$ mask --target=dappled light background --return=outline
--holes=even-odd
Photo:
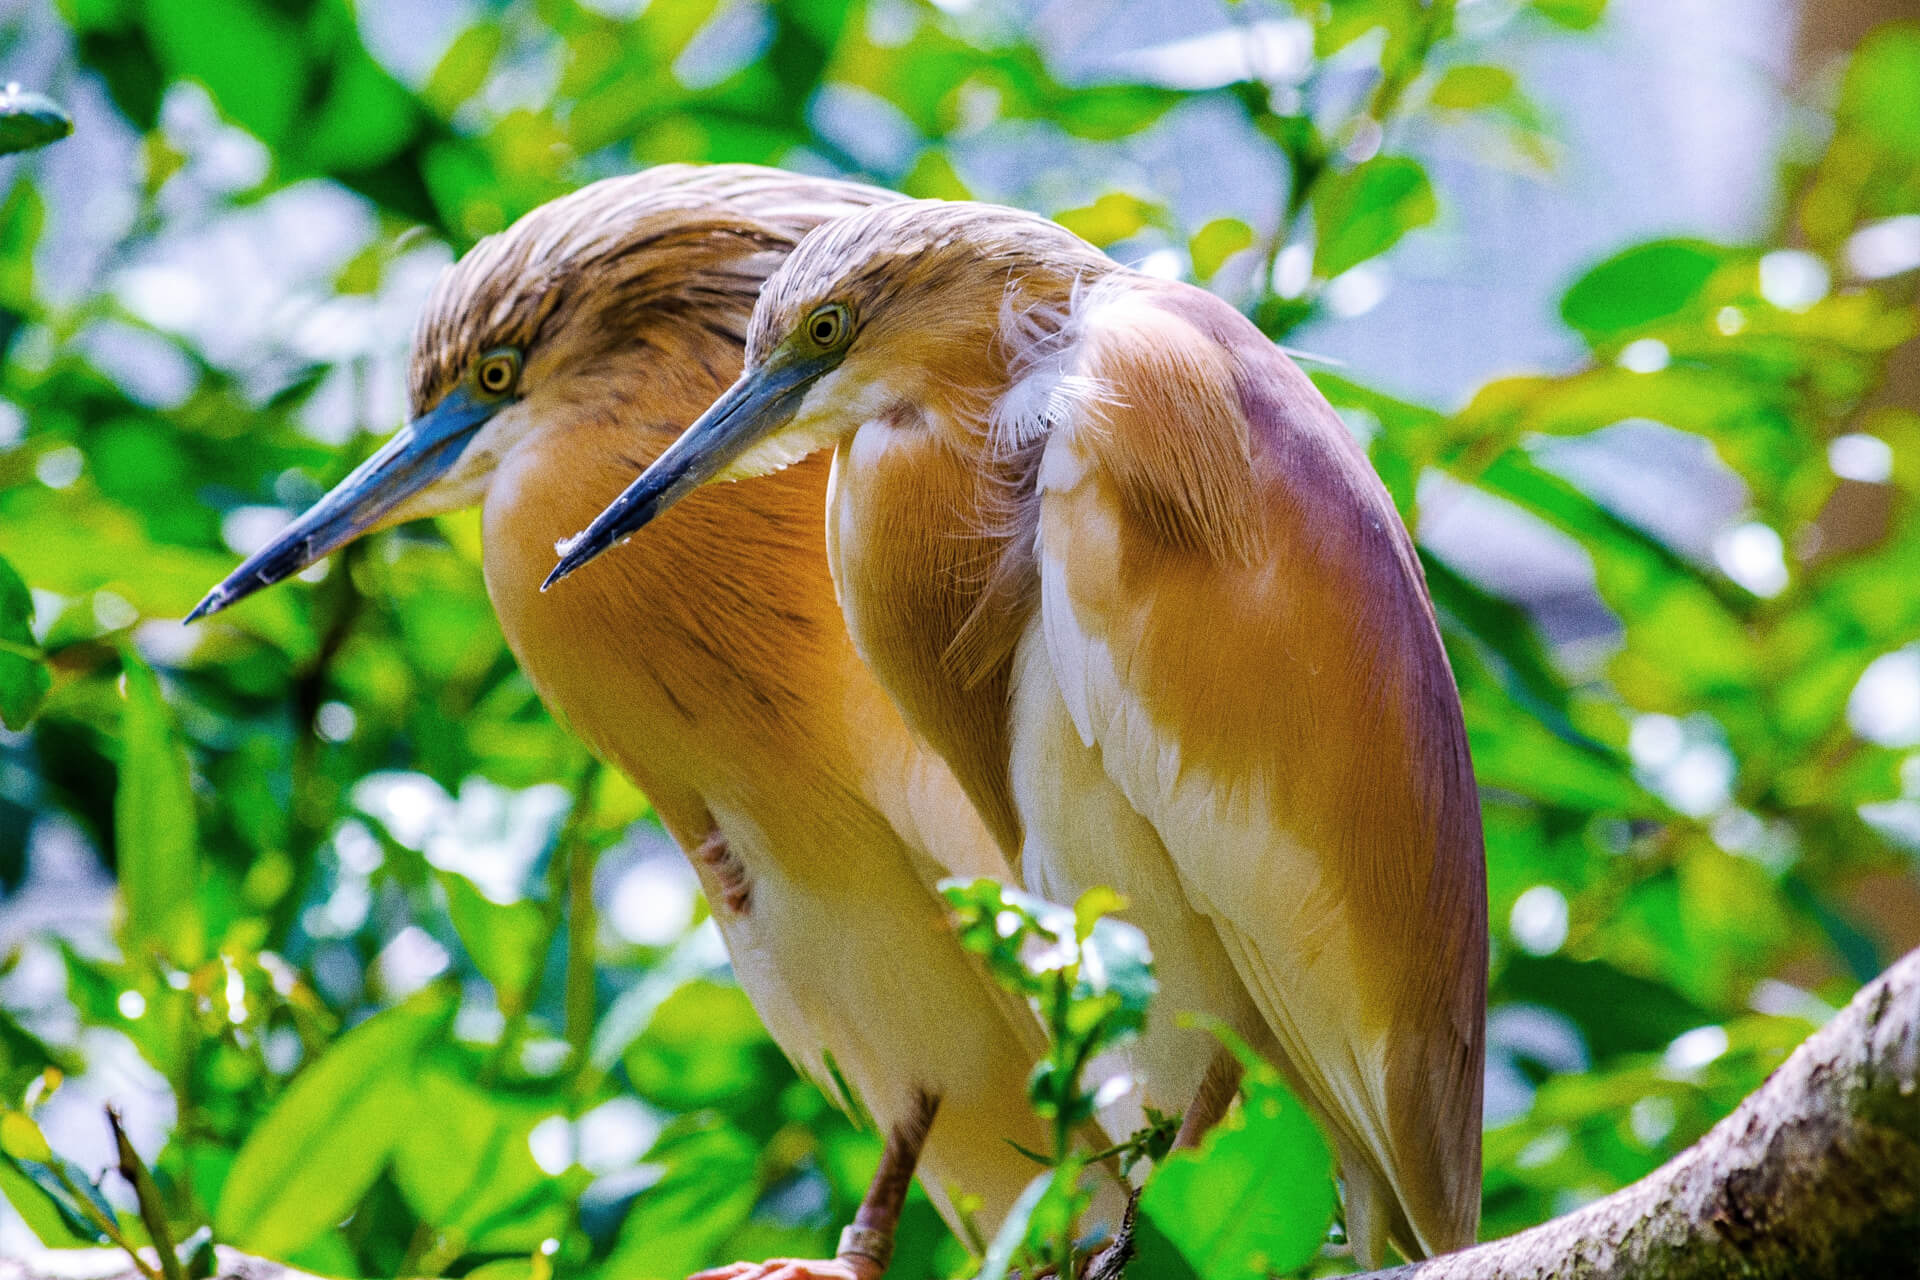
[[[850,1213],[880,1150],[788,1069],[735,986],[691,872],[630,785],[589,762],[512,667],[483,592],[472,512],[380,536],[202,626],[179,625],[197,598],[403,421],[407,340],[435,274],[478,237],[583,182],[660,161],[745,160],[1038,208],[1145,271],[1204,282],[1297,351],[1373,456],[1427,556],[1485,791],[1494,936],[1485,1231],[1502,1235],[1615,1189],[1691,1143],[1859,985],[1920,940],[1920,442],[1912,340],[1920,259],[1920,27],[1875,27],[1899,7],[1798,0],[1462,0],[1458,5],[949,0],[222,0],[8,0],[0,6],[5,73],[71,109],[75,136],[0,167],[0,711],[0,1101],[31,1114],[53,1148],[125,1210],[102,1104],[116,1101],[180,1223],[335,1274],[433,1273],[557,1256],[573,1275],[672,1276],[738,1256],[819,1252]],[[0,1165],[0,1256],[86,1239],[15,1164]],[[249,1142],[303,1072],[327,1068],[351,1102]],[[916,1200],[898,1274],[958,1274],[966,1257]]]

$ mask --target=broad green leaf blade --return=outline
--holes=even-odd
[[[1198,1275],[1214,1280],[1248,1280],[1293,1270],[1311,1260],[1324,1239],[1334,1204],[1330,1157],[1323,1139],[1300,1103],[1277,1081],[1250,1074],[1241,1124],[1215,1129],[1197,1151],[1175,1152],[1156,1170],[1141,1198],[1141,1209]]]
[[[441,1229],[460,1233],[475,1251],[532,1250],[547,1236],[565,1232],[567,1180],[550,1176],[534,1162],[528,1138],[539,1122],[556,1113],[557,1101],[480,1087],[466,1078],[468,1063],[451,1051],[422,1055],[416,1070],[411,1123],[406,1125],[394,1152],[393,1177],[416,1213]]]
[[[504,43],[504,34],[500,23],[482,21],[468,28],[453,41],[431,74],[421,93],[421,100],[444,117],[451,117],[458,107],[483,88]]]
[[[1701,293],[1710,277],[1727,259],[1726,250],[1699,240],[1665,240],[1637,246],[1600,263],[1575,283],[1562,300],[1561,315],[1567,323],[1593,341],[1615,335],[1679,313],[1689,307]]]
[[[16,731],[24,728],[37,712],[51,684],[50,672],[42,659],[32,631],[34,608],[30,592],[15,570],[4,558],[0,558],[0,723]]]
[[[15,1159],[43,1163],[52,1161],[51,1149],[39,1128],[29,1116],[22,1112],[8,1110],[0,1113],[0,1152]]]
[[[1231,256],[1252,246],[1255,240],[1255,233],[1247,223],[1239,219],[1227,217],[1214,219],[1194,233],[1188,242],[1195,275],[1201,281],[1209,280]]]
[[[1125,192],[1109,192],[1099,197],[1092,205],[1060,211],[1055,220],[1090,243],[1103,248],[1130,237],[1163,220],[1164,210],[1153,202]]]
[[[647,1028],[626,1053],[623,1061],[635,1091],[649,1101],[680,1112],[708,1107],[735,1107],[782,1083],[786,1073],[777,1068],[781,1057],[743,991],[735,986],[699,979],[681,986],[657,1008]]]
[[[1532,0],[1532,8],[1544,17],[1561,26],[1572,30],[1583,31],[1588,30],[1599,22],[1605,11],[1607,0]]]
[[[438,876],[447,896],[450,917],[476,966],[494,987],[503,1009],[511,1013],[525,1007],[543,964],[548,931],[541,910],[529,900],[500,905],[486,898],[470,880],[456,872],[443,872]]]
[[[25,1168],[10,1159],[0,1159],[0,1196],[17,1213],[42,1244],[50,1248],[73,1248],[94,1246],[100,1243],[100,1236],[82,1220],[77,1220],[63,1189],[57,1195],[30,1177]]]
[[[416,1119],[413,1103],[415,1064],[421,1050],[442,1035],[457,1007],[457,992],[444,985],[428,988],[400,1006],[382,1012],[344,1035],[297,1077],[242,1146],[227,1177],[214,1217],[216,1236],[250,1252],[284,1257],[310,1243],[348,1215],[384,1168],[403,1133]]]
[[[100,1231],[97,1222],[117,1220],[114,1211],[90,1176],[77,1165],[55,1153],[46,1162],[4,1154],[4,1163],[41,1193],[34,1219],[47,1229],[44,1234],[36,1227],[43,1239],[65,1235],[83,1244],[105,1243],[107,1237]],[[33,1197],[24,1191],[16,1202],[9,1193],[9,1200],[27,1216]]]
[[[123,659],[125,699],[122,723],[120,772],[114,805],[119,880],[126,909],[127,940],[140,948],[156,948],[187,962],[200,958],[206,942],[195,899],[199,876],[196,820],[186,755],[173,727],[172,718],[153,672],[130,652]]]
[[[66,137],[74,131],[71,118],[63,108],[46,96],[10,85],[0,90],[0,156],[40,148]]]
[[[1478,64],[1468,64],[1448,68],[1431,91],[1430,100],[1434,106],[1445,110],[1464,111],[1478,110],[1505,102],[1513,96],[1516,86],[1513,73],[1502,67]]]
[[[637,1201],[622,1225],[618,1241],[598,1273],[628,1280],[676,1280],[721,1260],[715,1252],[751,1215],[758,1195],[756,1165],[762,1154],[748,1136],[726,1123],[688,1121],[685,1128],[661,1140],[648,1155],[649,1163],[665,1164],[669,1172]]]
[[[1378,156],[1346,172],[1325,178],[1314,193],[1314,215],[1317,237],[1314,272],[1327,280],[1390,249],[1407,231],[1431,222],[1438,212],[1435,197],[1424,169],[1416,162],[1402,156]]]

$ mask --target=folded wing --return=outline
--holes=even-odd
[[[1060,689],[1081,737],[1163,842],[1191,899],[1208,913],[1272,1033],[1281,1064],[1332,1133],[1348,1183],[1349,1232],[1365,1245],[1390,1235],[1404,1251],[1438,1252],[1472,1243],[1478,1224],[1486,939],[1485,875],[1477,801],[1455,689],[1410,539],[1360,450],[1323,398],[1292,362],[1231,308],[1202,291],[1122,273],[1081,298],[1069,323],[1070,360],[1086,391],[1055,419],[1041,467],[1041,623]]]

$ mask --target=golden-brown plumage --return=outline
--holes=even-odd
[[[1034,1172],[1012,1145],[1043,1146],[1046,1134],[1025,1103],[1025,1079],[1044,1042],[1030,1011],[994,988],[951,936],[932,886],[942,876],[1008,875],[1004,861],[945,766],[913,737],[849,643],[821,550],[826,460],[692,499],[656,532],[651,554],[606,561],[565,593],[538,593],[555,542],[587,521],[738,373],[746,321],[761,282],[805,231],[826,217],[891,197],[871,189],[742,166],[667,167],[600,183],[543,207],[466,255],[438,283],[417,330],[411,384],[416,427],[473,390],[472,369],[491,351],[524,353],[516,396],[495,406],[440,477],[366,523],[370,527],[481,502],[486,583],[510,647],[549,708],[641,786],[700,873],[739,978],[784,1051],[832,1096],[843,1077],[883,1129],[920,1115],[922,1090],[940,1101],[920,1166],[933,1201],[957,1228],[956,1195],[979,1197],[978,1227],[990,1233]],[[329,546],[325,529],[209,598],[221,604]],[[1101,1213],[1115,1217],[1119,1192],[1102,1188]]]
[[[1180,1109],[1198,1090],[1212,1051],[1204,1034],[1172,1025],[1183,1007],[1216,1014],[1277,1060],[1330,1131],[1347,1183],[1349,1232],[1363,1258],[1377,1259],[1388,1237],[1410,1257],[1470,1244],[1478,1221],[1486,924],[1477,803],[1459,707],[1414,549],[1364,456],[1310,382],[1244,318],[1203,291],[1126,272],[1052,223],[991,206],[915,202],[853,214],[813,233],[766,286],[749,334],[748,373],[655,468],[678,488],[642,478],[582,542],[595,550],[634,527],[701,475],[747,476],[826,444],[836,451],[827,543],[854,641],[913,725],[941,750],[1002,837],[1033,887],[1063,897],[1104,881],[1122,890],[1155,946],[1164,996],[1137,1054],[1151,1103]],[[805,376],[804,386],[754,418],[760,387]]]

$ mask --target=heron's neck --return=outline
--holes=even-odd
[[[823,559],[821,531],[826,465],[822,457],[771,477],[694,494],[638,537],[543,595],[539,584],[554,561],[554,543],[580,530],[642,470],[698,408],[687,406],[684,418],[638,420],[605,403],[550,421],[503,457],[485,501],[484,543],[487,584],[507,640],[544,701],[598,752],[638,780],[671,825],[697,825],[715,789],[749,789],[745,772],[781,759],[810,761],[820,787],[858,787],[859,761],[846,759],[846,743],[821,741],[822,706],[843,697],[852,656]]]
[[[1010,792],[1007,710],[1014,649],[1032,613],[1032,536],[1031,487],[1020,474],[961,444],[983,425],[975,395],[940,396],[891,420],[868,422],[837,450],[828,518],[828,551],[845,619],[857,648],[914,728],[947,761],[1009,859],[1017,857],[1021,835]]]

